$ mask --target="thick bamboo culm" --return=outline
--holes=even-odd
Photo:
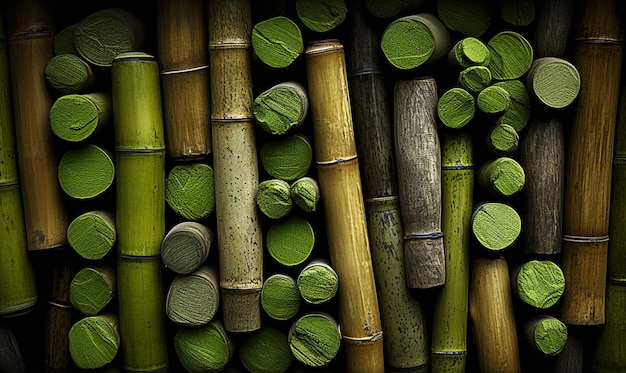
[[[215,180],[216,214],[220,283],[222,294],[223,321],[225,329],[230,332],[249,332],[261,328],[261,314],[260,297],[263,280],[263,238],[255,199],[259,182],[259,169],[255,136],[255,124],[252,110],[253,98],[251,67],[251,49],[250,38],[252,25],[250,0],[216,0],[208,2],[209,52],[211,79],[211,117],[213,160]]]
[[[339,319],[342,329],[347,372],[380,372],[384,370],[383,337],[367,227],[361,180],[354,135],[344,48],[339,40],[312,41],[306,46],[305,53],[317,173],[324,210],[324,216],[331,264],[338,274],[341,282],[338,294]]]
[[[117,266],[117,286],[120,335],[122,339],[121,362],[123,368],[132,371],[156,371],[167,370],[168,364],[165,329],[165,290],[161,279],[162,265],[160,254],[160,246],[165,234],[165,147],[158,65],[154,57],[143,52],[125,52],[114,58],[111,69],[115,132],[116,190]]]
[[[605,323],[605,298],[607,255],[609,236],[609,221],[612,159],[613,155],[615,126],[624,48],[624,33],[617,2],[610,0],[598,1],[586,1],[580,5],[582,9],[581,17],[577,21],[573,62],[578,68],[582,83],[571,129],[566,169],[563,232],[562,265],[567,284],[561,306],[561,320],[567,324],[593,325]]]
[[[397,80],[394,90],[394,119],[396,163],[397,163],[400,207],[404,229],[404,244],[407,285],[411,288],[433,288],[444,284],[446,275],[443,240],[441,229],[441,155],[436,109],[437,103],[437,85],[434,76],[415,79]]]
[[[158,52],[162,88],[164,121],[168,154],[172,159],[184,160],[205,158],[211,153],[210,88],[210,78],[207,45],[207,25],[206,0],[190,0],[178,1],[158,0],[157,5],[157,30]]]
[[[473,208],[474,178],[473,157],[473,143],[471,133],[464,131],[443,133],[442,144],[442,221],[443,242],[445,249],[446,281],[438,295],[434,308],[432,321],[431,372],[465,372],[467,356],[468,306],[469,276],[470,267],[471,219]]]
[[[421,303],[410,291],[406,283],[403,239],[404,235],[399,207],[393,132],[392,103],[387,91],[379,47],[379,36],[371,25],[371,20],[365,10],[366,2],[362,0],[354,3],[350,16],[351,27],[350,31],[349,78],[355,140],[360,167],[371,253],[381,316],[385,361],[388,371],[425,368],[429,361],[426,323]]]
[[[24,218],[24,213],[22,205],[16,147],[16,143],[9,78],[9,67],[5,34],[4,12],[0,11],[0,107],[5,108],[0,111],[0,229],[3,233],[0,242],[0,316],[23,313],[31,310],[38,301],[35,272],[28,256]]]
[[[57,180],[57,158],[49,123],[49,111],[53,101],[44,76],[45,67],[53,55],[54,26],[48,2],[36,0],[11,2],[6,11],[9,64],[12,92],[16,147],[19,155],[18,160],[19,175],[25,221],[28,250],[43,250],[62,247],[67,243],[66,230],[69,223],[61,189]]]

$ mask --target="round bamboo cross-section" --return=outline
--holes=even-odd
[[[526,84],[528,90],[538,102],[547,107],[553,109],[562,109],[571,105],[577,98],[580,90],[581,84],[580,74],[575,66],[570,62],[562,58],[550,57],[544,57],[534,60],[526,76]]]
[[[85,317],[78,321],[70,328],[68,337],[70,354],[76,366],[82,369],[92,369],[101,368],[109,364],[115,359],[121,344],[121,340],[119,332],[119,322],[116,314],[111,313]]]
[[[308,138],[302,134],[294,134],[272,139],[264,143],[260,150],[260,160],[263,167],[270,176],[290,182],[300,178],[306,175],[310,168],[313,160],[313,151],[312,146]]]
[[[256,56],[265,64],[273,68],[281,69],[290,66],[302,53],[304,49],[303,37],[298,24],[289,18],[284,16],[279,16],[261,21],[255,24],[252,30],[251,39],[252,48]]]
[[[288,334],[288,339],[291,351],[297,360],[307,366],[319,368],[328,365],[338,354],[341,344],[341,336],[338,325],[334,318],[329,313],[307,313],[296,320],[292,325]]]
[[[95,87],[96,81],[96,76],[91,66],[86,61],[76,54],[61,54],[53,57],[46,66],[45,71],[45,77],[47,82],[56,90],[64,94],[86,93],[90,91]]]
[[[286,217],[277,221],[270,226],[266,234],[266,243],[267,249],[272,258],[282,265],[287,266],[295,266],[300,264],[307,260],[311,254],[315,245],[315,233],[313,227],[310,222],[306,219],[294,214]]]
[[[290,193],[294,204],[301,208],[304,212],[311,212],[316,211],[317,205],[320,199],[320,191],[318,182],[313,178],[305,176],[294,181],[290,186]]]
[[[531,260],[520,265],[513,270],[511,276],[512,291],[525,303],[533,307],[540,309],[547,309],[555,305],[561,297],[565,288],[565,279],[562,270],[555,262],[547,260]]]
[[[244,339],[239,346],[239,357],[242,363],[247,370],[252,373],[274,372],[281,373],[286,372],[293,363],[293,356],[289,344],[287,334],[281,330],[274,327],[264,326],[251,334]]]
[[[75,199],[82,200],[86,200],[93,199],[105,193],[113,184],[115,177],[115,170],[114,157],[112,153],[105,149],[93,144],[88,144],[81,147],[67,150],[60,159],[58,169],[58,176],[59,182],[64,192],[69,196]]]
[[[290,186],[286,181],[279,179],[267,179],[260,182],[256,198],[256,202],[259,209],[264,215],[272,219],[279,219],[286,216],[291,210],[293,205],[293,201],[290,190]]]
[[[471,225],[473,235],[480,244],[486,249],[492,251],[499,251],[504,250],[510,247],[516,242],[520,235],[521,231],[521,219],[517,211],[507,204],[499,202],[483,202],[475,206],[472,214]]]
[[[308,110],[308,94],[301,83],[294,81],[289,81],[277,84],[260,93],[254,100],[253,105],[253,114],[258,126],[266,132],[272,135],[283,135],[300,127],[306,117]]]
[[[161,244],[161,259],[166,267],[179,274],[187,274],[197,270],[204,263],[215,240],[215,235],[212,229],[208,226],[199,222],[187,221],[182,221],[171,228],[166,234]]]
[[[278,320],[288,320],[294,317],[300,309],[300,294],[295,280],[289,275],[282,273],[276,273],[265,279],[261,294],[261,305],[266,314],[273,319]]]
[[[116,286],[117,286],[115,269],[107,266],[89,266],[83,268],[76,273],[72,279],[69,289],[69,298],[72,305],[84,315],[91,316],[99,314],[105,307],[111,303],[116,292]]]
[[[179,215],[188,220],[197,221],[204,219],[211,215],[215,210],[215,190],[214,171],[212,167],[205,163],[194,162],[175,165],[169,172],[166,179],[166,201],[169,207]]]
[[[72,248],[77,253],[83,258],[90,260],[99,260],[106,256],[111,250],[116,242],[117,237],[114,213],[104,210],[92,210],[84,213],[74,218],[68,227],[67,232],[68,242]]]
[[[176,331],[173,342],[175,351],[178,358],[185,369],[190,372],[219,372],[224,371],[233,356],[234,350],[234,344],[221,322],[217,320],[213,320],[204,325],[196,327],[181,327]]]
[[[297,286],[300,295],[308,304],[322,304],[334,298],[337,292],[339,285],[339,278],[336,272],[329,263],[322,259],[314,259],[303,268],[298,275],[297,280]]]
[[[315,32],[324,32],[332,30],[341,24],[346,18],[348,11],[345,0],[295,0],[296,12],[299,19],[306,27]]]
[[[98,134],[110,121],[112,116],[111,96],[103,91],[83,94],[72,94],[64,95],[55,100],[50,110],[50,126],[53,133],[62,140],[75,143],[82,142]]]
[[[171,321],[181,325],[194,326],[204,325],[213,319],[218,309],[220,297],[219,294],[219,281],[216,268],[206,264],[189,274],[178,275],[171,283],[167,294],[165,307],[167,316]]]

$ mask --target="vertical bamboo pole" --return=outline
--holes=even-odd
[[[247,332],[257,330],[261,327],[260,297],[263,280],[263,239],[255,200],[259,182],[254,117],[252,112],[253,96],[251,73],[251,34],[252,22],[250,0],[212,0],[208,2],[209,54],[211,78],[211,121],[216,204],[216,213],[220,282],[225,330],[232,332]]]
[[[68,219],[57,179],[57,162],[49,120],[49,113],[52,103],[52,98],[44,74],[46,65],[53,56],[54,27],[49,3],[41,0],[29,0],[17,2],[10,2],[6,12],[9,62],[15,123],[15,136],[18,155],[18,165],[26,228],[28,250],[42,250],[61,247],[67,243],[66,234]]]
[[[129,371],[159,371],[168,369],[168,361],[165,331],[165,293],[161,277],[162,265],[160,254],[160,246],[165,234],[165,147],[158,65],[154,57],[142,52],[125,52],[114,58],[111,69],[115,132],[116,178],[117,270],[119,325],[122,342],[122,366]]]
[[[305,51],[306,65],[312,117],[314,144],[319,184],[323,201],[325,222],[332,266],[338,273],[341,283],[338,295],[339,315],[345,349],[347,371],[363,373],[370,372],[382,372],[384,368],[383,343],[380,315],[371,257],[359,166],[356,149],[344,51],[343,45],[338,41],[332,39],[310,42]]]
[[[611,165],[623,54],[624,33],[617,2],[612,0],[586,1],[581,4],[582,12],[576,28],[574,62],[579,71],[582,82],[570,136],[566,171],[563,232],[562,265],[567,284],[561,307],[561,320],[567,324],[595,325],[605,323],[605,294],[611,183]]]

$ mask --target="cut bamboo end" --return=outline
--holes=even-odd
[[[485,43],[476,37],[464,37],[455,43],[451,50],[448,53],[448,63],[453,67],[465,69],[472,66],[482,66],[484,67],[488,65],[490,61],[490,52]]]
[[[475,206],[472,214],[471,227],[473,235],[482,247],[490,251],[502,251],[512,246],[518,239],[521,233],[521,218],[517,211],[512,207],[504,203],[496,202],[483,202]]]
[[[492,57],[488,66],[492,73],[495,80],[505,80],[518,79],[528,72],[533,62],[533,48],[529,41],[521,34],[514,31],[502,31],[491,37],[487,43],[490,53]]]
[[[494,85],[490,85],[479,92],[476,99],[476,105],[477,109],[486,114],[491,115],[496,115],[504,113],[509,109],[511,102],[510,94],[504,88]]]
[[[318,182],[313,178],[305,176],[294,181],[290,186],[290,192],[293,203],[306,212],[315,212],[320,199],[320,190]]]
[[[517,194],[524,188],[525,182],[525,173],[523,168],[518,161],[510,157],[501,157],[488,161],[479,167],[477,171],[477,180],[480,185],[492,193],[497,195],[509,197]]]
[[[476,111],[476,101],[473,95],[465,89],[458,87],[453,87],[444,92],[439,98],[437,104],[437,114],[440,121],[447,127],[457,129],[464,127],[472,120]]]
[[[202,326],[196,327],[179,327],[174,336],[173,343],[176,354],[182,366],[190,372],[218,372],[223,371],[231,360],[235,350],[233,341],[228,335],[220,321],[214,320]]]
[[[513,26],[528,26],[535,20],[535,8],[533,0],[521,0],[516,2],[502,1],[499,2],[499,12],[500,18],[510,25]]]
[[[83,142],[97,135],[110,121],[112,117],[112,113],[111,98],[109,94],[101,92],[84,94],[68,94],[57,98],[50,109],[50,126],[53,133],[59,138],[65,141],[73,143]]]
[[[534,349],[546,355],[553,356],[558,355],[564,348],[568,338],[567,330],[567,326],[557,318],[549,315],[538,315],[527,321],[524,326],[524,333],[526,338]]]
[[[73,250],[83,258],[90,260],[98,260],[103,258],[111,251],[117,240],[117,235],[115,223],[115,218],[112,212],[103,210],[92,210],[79,215],[72,220],[69,225],[67,231],[68,242]]]
[[[284,321],[295,317],[300,308],[300,293],[295,280],[289,275],[281,273],[276,273],[267,278],[264,282],[261,294],[261,305],[266,314],[272,319]]]
[[[117,283],[115,269],[107,266],[90,266],[83,268],[76,273],[72,279],[69,289],[69,299],[74,308],[81,312],[83,315],[90,316],[97,315],[109,305],[115,296]]]
[[[79,200],[90,200],[102,195],[111,188],[115,179],[115,170],[114,157],[112,153],[105,149],[93,144],[87,144],[76,148],[67,150],[62,156],[59,162],[58,169],[58,179],[62,189],[66,194],[72,198]]]
[[[317,305],[325,303],[334,298],[337,292],[339,285],[339,276],[329,263],[322,259],[314,259],[303,268],[298,275],[297,280],[297,288],[302,299],[307,303]]]
[[[283,135],[300,127],[307,115],[309,106],[308,95],[305,88],[301,83],[294,81],[289,81],[274,85],[258,95],[254,100],[253,105],[253,113],[256,123],[266,132],[272,135]]]
[[[79,55],[75,45],[75,38],[74,34],[78,23],[74,23],[65,27],[58,32],[54,37],[53,46],[54,54],[57,55],[70,54]]]
[[[296,11],[299,19],[306,27],[315,32],[321,33],[329,31],[334,29],[338,26],[343,23],[348,13],[348,9],[344,0],[296,0]]]
[[[63,54],[52,57],[45,67],[44,74],[47,82],[56,90],[64,94],[71,94],[89,92],[95,87],[96,81],[96,76],[90,65],[78,55],[74,54]]]
[[[169,172],[165,181],[165,198],[169,207],[179,215],[191,221],[198,221],[209,217],[215,210],[216,205],[215,196],[215,189],[214,170],[210,165],[198,162],[179,164],[174,166]]]
[[[493,83],[494,86],[504,88],[509,93],[511,100],[509,108],[498,118],[497,123],[505,123],[510,125],[515,128],[518,133],[524,129],[530,120],[531,115],[530,104],[531,102],[530,95],[522,81],[518,79],[514,79],[510,80],[506,80]]]
[[[290,267],[299,265],[306,261],[310,256],[315,245],[315,233],[312,225],[308,220],[297,215],[290,215],[270,225],[266,235],[266,246],[268,251],[272,258],[282,265]]]
[[[449,32],[437,17],[429,13],[421,13],[414,15],[405,16],[395,20],[386,27],[381,37],[381,48],[386,59],[394,67],[401,70],[412,70],[424,65],[432,65],[446,57],[450,49],[451,39]]]
[[[327,366],[337,355],[341,345],[341,336],[338,323],[330,314],[324,313],[308,313],[297,319],[292,325],[288,334],[288,340],[291,351],[295,359],[307,366],[317,368]]]
[[[72,359],[78,368],[85,369],[92,369],[101,368],[111,363],[115,358],[120,348],[121,342],[117,315],[113,314],[98,315],[85,317],[73,324],[69,332],[69,349]]]
[[[565,278],[561,269],[557,264],[552,261],[546,260],[531,260],[520,265],[513,270],[511,276],[512,291],[525,303],[535,308],[542,309],[547,309],[553,306],[560,300],[565,288]]]
[[[252,50],[255,54],[263,63],[272,68],[281,69],[289,67],[302,53],[304,49],[304,41],[299,26],[294,21],[287,17],[283,16],[279,16],[261,21],[255,24],[252,30],[251,39]]]
[[[166,315],[171,321],[180,325],[193,326],[197,326],[206,324],[212,320],[216,314],[220,303],[220,299],[219,280],[216,268],[209,265],[205,265],[190,273],[176,276],[170,285],[167,293],[165,305]]]
[[[107,8],[92,13],[81,20],[74,31],[76,48],[80,56],[95,66],[110,67],[115,57],[120,54],[126,52],[141,50],[145,42],[146,34],[145,26],[140,18],[125,9],[119,8]]]
[[[486,136],[486,146],[495,154],[501,156],[509,156],[514,153],[515,153],[519,146],[520,136],[513,126],[505,123],[500,123],[493,126]]]
[[[463,35],[469,37],[479,37],[486,33],[492,22],[491,10],[488,2],[481,0],[463,1],[465,0],[441,0],[437,2],[437,15],[448,29],[458,32]]]
[[[570,62],[561,58],[551,57],[544,57],[534,60],[526,76],[526,83],[527,89],[537,101],[546,107],[552,109],[562,109],[571,105],[577,99],[581,86],[581,80],[580,75],[576,67]]]
[[[259,156],[261,164],[265,171],[272,177],[288,181],[293,181],[306,175],[310,168],[313,160],[313,152],[312,145],[308,138],[302,134],[294,134],[283,137],[271,139],[262,145]]]
[[[184,221],[177,224],[170,229],[165,236],[161,244],[161,258],[164,266],[179,274],[189,274],[201,267],[207,258],[215,240],[215,235],[212,229],[208,226],[197,222],[188,221]]]
[[[275,372],[286,372],[293,363],[293,355],[290,349],[288,338],[286,333],[273,327],[263,327],[252,334],[242,341],[239,347],[239,357],[244,367],[252,373]]]
[[[261,311],[260,300],[262,288],[262,282],[258,288],[247,289],[231,288],[225,288],[221,284],[221,298],[223,311],[223,321],[225,329],[230,332],[237,333],[245,333],[259,330],[261,327]]]
[[[285,217],[291,212],[293,205],[293,201],[290,189],[290,185],[285,181],[280,179],[270,179],[260,181],[256,197],[256,205],[263,214],[271,219],[279,219]]]
[[[459,72],[459,75],[457,81],[460,87],[473,94],[482,92],[489,87],[492,81],[492,76],[490,70],[485,66],[470,66]],[[481,109],[482,105],[478,107]]]

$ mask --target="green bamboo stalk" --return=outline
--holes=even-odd
[[[121,342],[119,327],[119,323],[117,315],[112,313],[102,314],[103,315],[88,316],[81,319],[74,323],[69,332],[69,347],[72,359],[77,366],[82,369],[94,369],[101,368],[113,362],[118,352]]]
[[[284,16],[277,16],[272,18],[263,20],[255,24],[252,30],[251,43],[254,54],[267,66],[278,69],[283,69],[288,67],[293,64],[302,53],[304,49],[304,41],[298,24],[289,18]]]
[[[446,251],[446,281],[437,298],[433,311],[431,353],[431,369],[432,373],[445,372],[465,372],[468,350],[467,340],[468,336],[468,302],[471,234],[470,225],[473,206],[474,172],[473,166],[472,137],[468,132],[447,132],[443,134],[442,163],[442,229]]]
[[[267,140],[261,147],[259,157],[263,168],[270,176],[276,178],[291,182],[304,176],[309,172],[313,159],[313,151],[311,142],[306,135],[298,133],[292,134],[274,138]]]
[[[290,348],[287,334],[279,329],[269,326],[264,326],[253,332],[238,345],[239,354],[239,358],[246,369],[252,373],[258,373],[271,372],[282,373],[287,371],[292,364],[294,358]]]
[[[198,162],[176,164],[171,168],[167,175],[165,182],[165,196],[167,204],[171,209],[179,215],[187,220],[194,221],[198,221],[209,217],[215,210],[216,203],[215,198],[215,173],[213,168],[209,164]]]
[[[198,269],[205,262],[216,239],[215,234],[211,227],[202,223],[190,221],[183,221],[170,228],[163,239],[161,246],[161,256],[164,266],[179,274],[188,274]]]
[[[283,321],[288,320],[296,316],[300,309],[300,305],[301,301],[299,289],[294,278],[286,273],[275,273],[265,279],[261,295],[261,305],[266,314],[271,318],[275,320],[279,320]]]
[[[317,258],[312,260],[301,269],[296,280],[296,284],[300,295],[305,302],[317,305],[325,303],[334,298],[337,292],[339,285],[339,278],[336,272],[328,262],[322,258]]]
[[[213,320],[203,326],[195,327],[183,326],[178,328],[174,336],[174,347],[176,354],[182,365],[187,371],[192,373],[211,372],[222,372],[228,365],[234,353],[235,349],[234,341],[227,333],[222,323],[218,320]]]
[[[293,322],[288,334],[288,340],[291,351],[296,360],[297,360],[306,366],[318,368],[326,366],[336,357],[341,346],[341,335],[337,321],[329,313],[319,312],[313,312],[303,315]]]
[[[197,326],[206,324],[213,319],[217,312],[220,303],[219,290],[219,281],[217,269],[209,264],[205,264],[191,273],[187,274],[180,274],[173,279],[170,285],[166,298],[165,310],[169,319],[177,324],[189,326]]]
[[[104,92],[91,92],[83,94],[70,94],[64,95],[56,99],[51,108],[49,113],[51,130],[56,136],[65,141],[75,143],[83,142],[94,137],[102,131],[102,129],[110,123],[112,115],[111,98],[109,94]]]
[[[160,254],[160,246],[165,234],[165,148],[158,65],[154,57],[143,52],[126,52],[115,57],[111,68],[115,131],[116,177],[117,270],[120,332],[122,340],[122,367],[129,370],[159,370],[168,368],[168,359],[165,338],[164,291],[161,277],[162,265]]]
[[[306,219],[295,214],[291,214],[273,223],[268,229],[266,235],[266,244],[268,252],[273,259],[281,265],[290,267],[299,265],[306,261],[312,253],[316,243],[315,232],[311,223]]]
[[[623,371],[626,365],[625,355],[624,353],[626,345],[623,332],[626,325],[626,319],[623,311],[626,306],[626,286],[624,286],[624,281],[614,281],[608,280],[606,292],[606,320],[598,337],[592,353],[592,362],[591,367],[593,372],[600,373],[610,373]]]
[[[88,266],[83,268],[76,273],[72,279],[69,289],[69,298],[74,308],[86,316],[93,316],[101,313],[112,301],[116,292],[116,277],[115,268],[107,266],[102,265],[98,266]]]
[[[94,144],[84,144],[84,145],[66,150],[60,158],[58,168],[58,180],[63,191],[70,197],[77,200],[92,200],[102,195],[109,190],[114,183],[115,177],[115,164],[114,155],[106,149]]]
[[[68,243],[73,250],[84,259],[93,260],[98,260],[104,258],[113,248],[117,240],[117,233],[115,223],[115,217],[114,213],[108,210],[91,210],[83,213],[75,217],[70,223],[67,230]]]

